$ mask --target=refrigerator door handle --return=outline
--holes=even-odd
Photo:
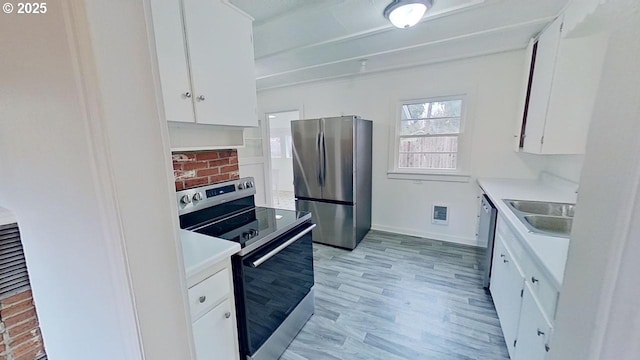
[[[320,131],[317,136],[316,146],[318,159],[317,164],[317,177],[318,183],[321,187],[323,185],[322,166],[322,157],[321,146],[322,134]]]
[[[326,159],[327,157],[326,152],[326,148],[325,135],[323,131],[321,134],[322,141],[321,139],[322,149],[322,170],[321,174],[322,178],[322,184],[324,187],[324,185],[326,181]]]

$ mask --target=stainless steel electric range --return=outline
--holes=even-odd
[[[240,350],[240,359],[273,360],[279,357],[314,312],[314,289],[312,233],[311,213],[255,206],[254,178],[243,178],[238,180],[181,191],[177,192],[177,197],[181,228],[199,233],[240,243],[241,251],[232,258]]]

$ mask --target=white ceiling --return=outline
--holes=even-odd
[[[558,15],[569,0],[436,0],[422,22],[410,29],[396,29],[383,17],[382,12],[391,0],[228,0],[234,5],[254,17],[254,39],[257,83],[258,89],[263,89],[323,79],[355,75],[364,72],[368,73],[506,51],[526,47],[530,39],[542,30],[552,19]],[[362,59],[367,59],[365,69],[361,64]]]

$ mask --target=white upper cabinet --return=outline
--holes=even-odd
[[[536,154],[584,154],[591,115],[593,110],[607,43],[607,33],[596,33],[575,37],[565,37],[563,33],[563,18],[559,17],[540,36],[538,41],[534,43],[533,74],[530,80],[525,109],[525,120],[523,146],[523,151]]]
[[[237,126],[257,126],[256,99],[256,90],[252,33],[252,20],[219,0],[189,0],[184,2],[185,23],[191,58],[191,69],[193,81],[197,123]],[[216,19],[211,19],[214,13]]]
[[[528,110],[526,117],[526,126],[523,150],[526,152],[540,153],[541,149],[541,140],[544,135],[546,115],[549,102],[558,47],[560,40],[561,24],[562,26],[561,18],[559,18],[544,32],[540,36],[537,43],[537,49],[533,52],[535,53],[533,77],[531,80],[531,86]]]
[[[159,70],[161,78],[161,87],[163,95],[165,114],[168,121],[185,122],[195,122],[192,98],[192,88],[189,73],[189,69],[186,45],[184,35],[180,1],[172,0],[152,0],[152,15],[153,19]]]
[[[258,126],[254,57],[252,35],[252,19],[223,0],[152,0],[152,8],[161,82],[167,120],[203,124],[247,127]]]

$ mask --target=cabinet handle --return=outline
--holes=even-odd
[[[500,254],[500,256],[501,258],[505,258],[505,255],[504,254]]]
[[[531,282],[535,284],[535,283],[539,281],[538,279],[533,276],[531,278]]]
[[[197,100],[201,101],[205,101],[205,96],[203,95],[201,95],[197,97]]]
[[[229,319],[231,317],[231,313],[230,312],[226,312],[224,316],[225,316],[226,319]]]
[[[206,300],[206,296],[200,296],[199,298],[199,302],[202,303],[204,303]]]
[[[191,98],[191,96],[192,96],[190,92],[187,92],[183,94],[185,98]]]
[[[546,352],[549,352],[550,350],[550,346],[547,344],[545,344],[545,348]]]
[[[540,336],[545,335],[545,333],[539,329],[537,329],[537,335]]]

